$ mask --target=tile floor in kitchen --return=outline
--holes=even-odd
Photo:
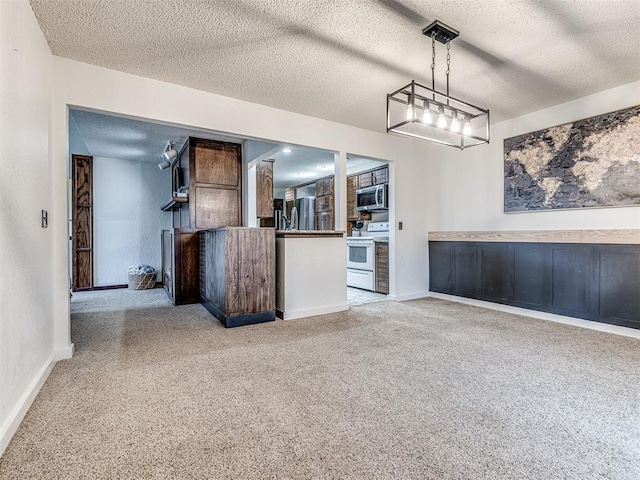
[[[352,287],[347,287],[347,298],[349,306],[353,306],[377,302],[383,301],[387,301],[387,295]]]

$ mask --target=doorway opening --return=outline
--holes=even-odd
[[[346,214],[347,224],[347,302],[351,306],[387,301],[389,292],[389,248],[391,237],[389,214],[393,207],[393,189],[389,162],[353,154],[347,154],[346,170],[347,180],[347,210]]]

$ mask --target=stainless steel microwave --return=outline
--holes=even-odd
[[[377,185],[356,190],[356,207],[357,211],[367,211],[371,212],[388,210],[388,184]]]

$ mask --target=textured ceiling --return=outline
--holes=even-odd
[[[636,0],[340,0],[125,0],[31,0],[32,7],[54,54],[105,67],[383,132],[386,94],[413,80],[430,83],[430,41],[420,30],[436,18],[460,31],[460,37],[452,42],[451,95],[491,110],[495,122],[640,79],[640,2]],[[438,43],[436,87],[444,86],[444,47]]]

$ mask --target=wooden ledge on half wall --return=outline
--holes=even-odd
[[[509,231],[448,231],[428,232],[428,241],[495,242],[520,242],[543,243],[571,243],[594,244],[640,244],[640,229],[597,229],[592,230],[531,230]]]

